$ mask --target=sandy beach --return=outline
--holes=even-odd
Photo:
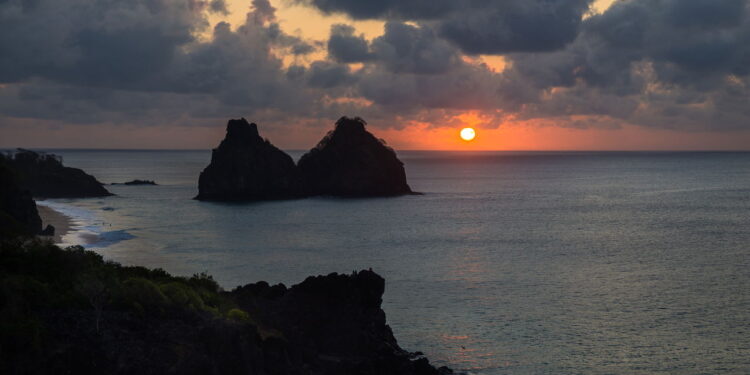
[[[38,205],[37,209],[43,222],[43,227],[46,227],[49,223],[55,227],[55,234],[51,237],[55,243],[61,243],[64,235],[70,231],[73,225],[71,218],[47,206]]]

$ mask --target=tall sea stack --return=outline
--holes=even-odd
[[[290,156],[259,136],[256,123],[248,123],[243,117],[242,119],[228,121],[226,137],[217,148],[213,150],[211,162],[200,175],[198,200],[221,201],[246,201],[296,198],[300,195],[298,174],[293,160]]]
[[[412,192],[407,182],[403,164],[397,157],[395,151],[374,136],[365,129],[366,122],[358,117],[354,118],[342,117],[336,123],[334,130],[330,131],[317,145],[300,159],[298,166],[307,195],[327,195],[347,197],[392,196],[408,194]]]

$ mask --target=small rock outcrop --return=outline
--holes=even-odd
[[[20,188],[29,191],[34,197],[45,198],[79,198],[112,196],[112,194],[105,189],[102,184],[93,177],[80,169],[63,166],[61,158],[55,155],[43,153],[22,149],[18,149],[15,153],[11,153],[5,157],[9,167],[17,174]]]
[[[274,146],[267,140],[260,137],[256,123],[248,123],[243,117],[242,119],[228,121],[226,137],[217,148],[213,150],[211,162],[199,176],[199,193],[194,199],[216,201],[243,201],[285,199],[299,197],[299,177],[293,160],[290,156]]]
[[[50,237],[55,235],[55,228],[53,225],[49,224],[40,232],[41,237],[42,236],[50,236]]]
[[[408,194],[412,192],[407,182],[403,163],[398,159],[394,150],[385,145],[384,141],[378,139],[365,129],[366,122],[359,117],[354,118],[342,117],[336,122],[335,129],[326,135],[317,146],[301,157],[298,166],[306,193],[310,195],[327,195],[347,197],[392,196]]]
[[[130,186],[137,185],[151,185],[156,186],[157,184],[155,181],[151,180],[144,180],[137,179],[129,181],[122,183],[112,183],[112,185],[126,185]]]
[[[6,157],[0,154],[0,238],[11,237],[19,234],[24,235],[35,235],[41,232],[42,228],[42,220],[38,213],[36,205],[30,193],[18,186],[16,175],[12,169],[8,167]]]

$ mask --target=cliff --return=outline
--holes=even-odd
[[[317,146],[301,157],[298,164],[305,188],[309,195],[327,195],[349,197],[390,196],[408,194],[412,192],[407,182],[403,164],[397,157],[394,151],[366,130],[364,119],[343,117],[336,122],[335,128],[322,139]]]
[[[294,198],[299,196],[299,179],[294,162],[291,157],[260,137],[256,124],[250,124],[243,118],[239,120],[229,120],[225,138],[212,153],[211,162],[199,176],[199,193],[195,198],[199,200],[230,201],[246,200],[244,201]]]
[[[29,192],[20,188],[17,183],[17,177],[13,171],[7,166],[7,162],[4,156],[0,155],[0,238],[5,238],[16,234],[31,235],[39,234],[42,230],[42,221],[37,210],[36,205]]]
[[[21,149],[5,157],[8,165],[17,174],[19,186],[24,190],[28,190],[34,197],[43,198],[80,198],[109,196],[113,195],[106,190],[100,182],[80,169],[63,166],[61,158],[51,154],[40,153],[28,150]]]
[[[188,278],[171,276],[162,270],[151,270],[141,267],[125,267],[103,260],[98,254],[75,247],[64,250],[44,242],[0,241],[0,326],[0,374],[21,374],[97,373],[106,374],[231,374],[432,375],[453,373],[447,368],[435,369],[425,358],[418,358],[400,348],[386,323],[381,304],[385,281],[371,270],[346,275],[333,274],[308,278],[303,282],[290,288],[258,282],[224,293],[208,275],[202,274]]]

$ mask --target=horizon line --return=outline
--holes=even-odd
[[[750,152],[750,148],[746,149],[582,149],[578,150],[564,149],[476,149],[472,150],[460,149],[398,149],[391,147],[398,152],[503,152],[558,152],[563,153],[567,152],[571,153],[578,152],[653,152]],[[42,151],[46,150],[61,151],[176,151],[210,151],[214,148],[166,148],[162,149],[156,148],[97,148],[75,147],[0,147],[0,151],[14,151],[20,149],[26,149],[34,151]],[[305,152],[312,149],[279,148],[288,152]]]

